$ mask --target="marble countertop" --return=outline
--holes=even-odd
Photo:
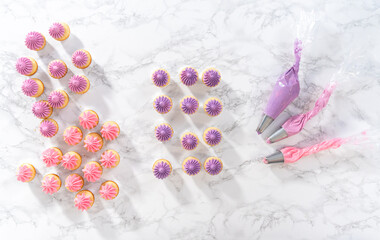
[[[294,164],[264,165],[261,158],[284,146],[308,146],[333,137],[350,136],[363,130],[379,127],[380,117],[378,107],[380,87],[380,3],[375,1],[252,1],[246,0],[228,1],[212,0],[206,1],[148,0],[143,2],[138,0],[80,1],[5,1],[0,2],[0,25],[3,33],[0,39],[0,120],[0,191],[0,234],[8,239],[81,239],[182,239],[378,239],[380,232],[380,186],[379,147],[374,139],[369,146],[348,145],[307,157]],[[101,200],[97,193],[101,181],[85,186],[95,193],[96,202],[89,211],[81,213],[73,205],[73,194],[63,188],[52,196],[42,193],[40,186],[41,177],[47,173],[58,173],[63,179],[70,173],[59,168],[45,168],[41,160],[41,151],[52,146],[59,146],[63,151],[74,150],[82,154],[84,161],[98,160],[101,153],[86,153],[81,145],[70,148],[62,141],[63,128],[77,123],[80,112],[90,107],[100,115],[101,122],[112,119],[121,126],[121,137],[105,146],[120,152],[121,160],[119,167],[104,172],[102,180],[115,180],[122,190],[114,201]],[[255,131],[274,82],[293,62],[293,42],[296,37],[299,16],[302,11],[309,13],[314,10],[317,22],[303,50],[300,71],[301,94],[280,117],[278,124],[289,116],[309,110],[332,76],[350,58],[349,68],[325,110],[309,122],[302,133],[277,144],[268,145]],[[52,116],[61,127],[57,136],[51,139],[42,138],[38,131],[39,120],[32,115],[31,106],[35,100],[24,96],[20,90],[23,78],[14,69],[17,57],[30,56],[37,60],[40,68],[35,76],[45,82],[45,93],[38,99],[44,99],[52,90],[60,88],[68,90],[67,83],[70,76],[83,73],[91,80],[91,90],[82,96],[71,94],[69,105],[64,109],[55,111]],[[214,67],[221,71],[222,83],[211,90],[200,83],[189,89],[179,82],[178,73],[183,66],[193,66],[200,72],[209,67]],[[225,107],[221,116],[211,119],[202,110],[190,117],[181,113],[178,107],[180,98],[194,94],[202,103],[209,97],[220,97]],[[203,143],[191,154],[182,149],[178,138],[187,129],[199,135],[210,126],[221,128],[224,138],[220,145],[210,148]],[[191,155],[203,161],[210,156],[219,156],[224,162],[224,171],[217,176],[208,176],[203,170],[195,177],[187,176],[181,169],[182,160]],[[43,32],[48,44],[41,52],[32,52],[23,45],[25,35],[32,30]],[[29,161],[39,170],[36,177],[29,185],[16,181],[15,174],[18,164]],[[55,41],[48,34],[48,28],[55,20],[69,23],[72,35],[64,42]],[[155,179],[151,170],[153,162],[160,158],[168,159],[173,164],[173,174],[164,181]],[[91,52],[94,62],[85,70],[76,69],[70,62],[70,55],[81,47]],[[155,96],[165,93],[173,98],[174,109],[163,117],[153,110],[152,103]],[[154,126],[161,122],[168,122],[174,127],[175,135],[169,143],[159,143],[153,136]],[[69,72],[62,80],[51,79],[47,73],[47,64],[54,59],[61,59],[68,64]],[[152,84],[150,76],[159,67],[167,68],[173,79],[168,87],[160,89]]]

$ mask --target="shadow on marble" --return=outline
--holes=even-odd
[[[57,59],[61,59],[60,56],[53,46],[47,41],[45,46],[42,50],[38,51],[37,52],[40,58],[39,58],[44,64],[47,67],[50,62]]]
[[[61,41],[61,44],[67,53],[71,56],[76,50],[83,49],[84,46],[80,39],[74,34],[72,33],[71,32],[69,38],[63,41]]]
[[[188,191],[187,190],[186,184],[184,184],[184,180],[181,175],[183,172],[182,168],[176,168],[178,169],[173,169],[172,174],[172,176],[168,179],[167,180],[169,181],[163,181],[166,187],[176,198],[181,204],[188,204],[189,202],[188,198],[185,196],[188,195],[183,193]]]
[[[209,95],[209,91],[211,88],[206,86],[202,81],[201,76],[200,77],[196,83],[192,86],[188,87],[193,96],[194,96],[198,99],[202,99]]]
[[[173,79],[171,79],[169,85],[165,87],[162,88],[162,90],[163,94],[168,96],[173,99],[173,97],[176,97],[184,95],[184,93],[183,91],[177,82]],[[173,101],[173,107],[176,105]]]

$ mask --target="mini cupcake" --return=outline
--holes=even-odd
[[[194,114],[197,110],[199,106],[199,104],[198,100],[194,97],[191,97],[187,96],[189,97],[185,97],[181,100],[180,104],[182,112],[189,115]]]
[[[185,173],[191,176],[198,174],[200,172],[202,165],[198,158],[193,157],[189,157],[185,159],[182,164],[182,168]]]
[[[111,180],[107,181],[106,181],[100,186],[99,193],[102,198],[106,200],[111,200],[117,197],[117,196],[119,192],[119,188],[117,184],[113,181],[109,181]]]
[[[38,66],[37,62],[32,58],[30,57],[21,57],[20,59],[19,57],[16,63],[16,70],[21,74],[26,76],[30,76],[36,73]]]
[[[66,128],[63,134],[64,140],[68,145],[75,145],[82,141],[83,136],[82,132],[79,128],[75,126],[71,126],[71,127]]]
[[[163,179],[169,176],[172,171],[172,167],[169,161],[164,159],[159,159],[154,163],[152,168],[153,170],[154,176],[159,179]]]
[[[69,97],[65,91],[63,90],[56,90],[49,94],[48,101],[50,105],[54,108],[61,109],[67,106],[67,105],[69,101]]]
[[[197,82],[198,78],[198,73],[194,68],[190,67],[186,67],[186,68],[182,70],[180,74],[180,78],[182,83],[187,86],[191,86],[195,84]]]
[[[103,171],[101,166],[98,162],[92,161],[86,164],[82,170],[84,174],[84,178],[89,182],[94,182],[98,180],[101,176]]]
[[[69,83],[68,85],[71,91],[78,94],[82,94],[86,93],[89,89],[90,87],[90,83],[88,79],[88,78],[83,75],[74,75],[74,76],[70,78]]]
[[[84,181],[82,177],[78,174],[73,173],[75,174],[70,174],[70,175],[66,177],[65,181],[65,185],[66,189],[70,191],[71,192],[76,192],[82,189],[83,185],[84,185]]]
[[[162,69],[157,69],[152,75],[152,80],[155,86],[159,87],[163,87],[167,86],[170,82],[170,76],[168,72],[166,70]]]
[[[181,143],[184,149],[187,150],[192,150],[196,148],[199,142],[199,140],[197,136],[194,134],[189,132],[184,134],[183,134],[181,138]]]
[[[66,153],[65,153],[62,158],[62,165],[65,169],[70,170],[74,170],[80,167],[82,162],[82,160],[81,155],[80,155],[76,152],[71,151]]]
[[[100,161],[102,166],[102,167],[109,168],[113,168],[117,166],[119,164],[120,160],[120,155],[114,150],[106,150],[106,151],[102,153]]]
[[[155,127],[155,135],[158,141],[165,142],[165,141],[169,141],[172,137],[174,132],[172,128],[169,124],[165,123],[164,123]]]
[[[41,186],[43,191],[44,192],[48,194],[52,194],[55,193],[60,189],[61,185],[61,181],[58,175],[54,174],[48,174],[44,176],[41,183],[43,184]]]
[[[32,107],[32,111],[34,115],[38,118],[43,119],[49,118],[51,115],[53,111],[53,109],[48,102],[49,101],[44,100],[40,100],[40,101],[35,102]]]
[[[43,120],[40,124],[40,133],[45,137],[50,137],[48,138],[55,136],[57,133],[59,128],[57,122],[54,120],[50,118]]]
[[[86,110],[80,114],[79,118],[79,122],[81,126],[85,129],[91,129],[97,126],[99,121],[99,118],[96,112],[92,110]]]
[[[72,56],[72,63],[78,68],[82,69],[86,68],[91,64],[92,58],[89,52],[85,50],[81,49],[76,51],[75,51]]]
[[[221,78],[221,76],[218,70],[211,68],[206,70],[205,70],[202,75],[202,80],[205,85],[209,87],[213,87],[217,86],[220,82]]]
[[[163,95],[161,95],[154,100],[153,104],[154,108],[157,112],[161,114],[165,114],[169,112],[172,108],[173,104],[171,98],[167,96]]]
[[[94,203],[95,198],[94,197],[93,193],[87,190],[83,190],[79,192],[78,192],[75,197],[74,199],[75,207],[82,211],[90,209]]]
[[[103,141],[102,137],[98,134],[94,132],[92,133],[90,133],[85,137],[84,142],[84,147],[85,147],[87,151],[91,152],[95,152],[99,151],[102,147],[103,145]]]
[[[204,109],[206,113],[207,114],[212,117],[217,116],[222,112],[223,107],[222,103],[219,99],[215,98],[208,98],[204,104]]]
[[[50,76],[56,79],[60,79],[64,77],[67,73],[68,70],[66,64],[61,60],[55,60],[51,62],[50,62],[48,66],[48,72]]]
[[[44,85],[41,80],[40,80],[36,78],[31,78],[33,79],[26,79],[23,83],[22,87],[22,91],[26,96],[31,97],[39,97],[44,91]]]
[[[56,166],[57,165],[61,162],[62,158],[63,155],[61,150],[59,148],[55,147],[53,147],[46,149],[42,154],[42,161],[45,163],[46,167]]]
[[[28,163],[23,163],[18,167],[16,175],[18,181],[25,182],[29,182],[33,180],[36,174],[36,170],[35,170],[34,166]]]
[[[31,32],[27,34],[25,41],[25,45],[26,45],[28,49],[37,51],[41,50],[45,47],[46,43],[46,39],[45,38],[41,33],[37,32]]]
[[[209,157],[204,163],[204,168],[208,174],[209,173],[211,175],[216,175],[220,173],[221,172],[223,168],[223,164],[222,162],[219,158],[215,157]]]
[[[102,137],[106,140],[113,140],[117,138],[120,132],[120,128],[118,124],[116,122],[112,121],[108,121],[104,123],[100,131],[102,135]]]
[[[219,144],[222,138],[222,134],[220,130],[214,127],[209,127],[211,128],[208,128],[204,131],[203,138],[205,142],[206,143],[211,146],[214,146]]]
[[[49,33],[51,37],[59,41],[62,41],[67,39],[70,35],[70,30],[69,26],[65,23],[61,23],[55,22],[57,23],[53,23],[51,27],[49,29]]]

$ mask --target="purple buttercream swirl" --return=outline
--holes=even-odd
[[[48,66],[48,69],[52,76],[56,78],[61,78],[65,76],[67,72],[67,69],[65,65],[60,61],[57,60],[50,62]]]
[[[38,101],[33,104],[32,111],[35,116],[42,119],[46,118],[50,115],[51,111],[50,106],[46,101]]]
[[[203,75],[203,82],[204,82],[206,86],[210,87],[214,87],[218,85],[220,81],[221,77],[218,71],[217,71],[213,69],[208,69],[210,70],[206,70],[206,71]]]
[[[162,124],[158,126],[157,126],[155,131],[155,135],[157,139],[158,140],[162,142],[167,141],[173,136],[173,132],[171,127],[166,124]]]
[[[55,134],[57,130],[57,129],[56,125],[52,122],[48,120],[43,120],[40,125],[40,130],[41,134],[45,137],[53,137]]]
[[[195,84],[196,83],[198,79],[198,75],[197,71],[193,68],[189,67],[187,67],[180,73],[180,77],[183,84],[187,86],[191,86]]]
[[[49,95],[48,100],[49,104],[54,108],[59,108],[63,106],[65,102],[65,96],[59,91],[54,91]]]
[[[190,175],[195,175],[199,173],[201,168],[201,166],[200,162],[195,159],[190,159],[185,162],[184,167],[185,172]]]
[[[23,75],[27,75],[31,74],[33,68],[33,64],[31,60],[29,58],[25,57],[22,57],[18,59],[16,65],[16,69],[19,73]]]
[[[218,159],[212,158],[205,164],[205,169],[208,173],[212,175],[216,175],[219,174],[222,169],[222,164]]]
[[[77,50],[77,52],[76,50],[72,56],[72,61],[74,65],[81,67],[85,66],[88,61],[88,57],[86,53],[87,52],[85,52],[81,50]]]
[[[83,76],[75,75],[74,76],[70,78],[69,82],[69,86],[70,90],[76,93],[83,92],[87,87],[87,83],[86,79]]]
[[[185,134],[181,141],[183,147],[187,150],[192,150],[196,148],[198,144],[198,138],[192,134],[188,133],[190,134]]]
[[[163,87],[163,86],[167,85],[169,78],[167,72],[161,69],[157,70],[153,73],[152,78],[155,85],[159,87]]]
[[[211,129],[207,131],[205,135],[205,139],[208,144],[212,146],[219,144],[222,138],[222,134],[218,130],[214,129]]]
[[[63,25],[59,23],[53,23],[51,27],[49,28],[49,32],[50,36],[56,39],[58,39],[64,36],[65,30]]]
[[[22,89],[22,90],[25,95],[30,97],[36,95],[38,91],[38,84],[32,79],[27,79],[23,82]]]
[[[158,112],[162,114],[166,113],[170,111],[172,107],[172,103],[169,97],[165,96],[159,96],[159,97],[155,99],[154,103],[154,107]]]
[[[26,38],[25,43],[27,47],[28,48],[32,50],[36,50],[41,48],[44,44],[45,41],[43,36],[41,33],[35,32],[31,32],[27,34]]]
[[[221,102],[215,99],[210,99],[206,104],[205,109],[208,115],[209,114],[211,116],[216,116],[220,114],[222,110],[222,106]]]
[[[181,108],[184,113],[189,114],[194,114],[197,110],[199,105],[198,100],[192,97],[187,97],[183,99],[181,103]]]
[[[165,162],[162,161],[162,162],[157,163],[154,168],[154,173],[155,177],[159,179],[163,179],[169,176],[171,171],[170,165]]]

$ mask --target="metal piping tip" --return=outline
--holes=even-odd
[[[269,143],[274,143],[279,141],[288,137],[288,135],[286,131],[282,128],[280,128],[269,137],[268,136],[267,143],[271,144]]]
[[[264,115],[261,121],[256,130],[259,135],[263,132],[264,132],[267,127],[274,121],[274,119],[266,115]]]
[[[283,163],[284,161],[284,157],[281,151],[279,151],[275,152],[276,153],[270,155],[263,159],[264,163],[268,164],[277,163]]]

